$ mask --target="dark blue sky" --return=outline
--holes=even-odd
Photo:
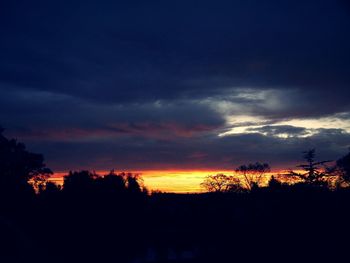
[[[6,135],[24,141],[31,150],[44,153],[49,166],[56,170],[91,168],[96,169],[163,169],[167,168],[188,169],[230,169],[242,163],[252,161],[266,161],[276,168],[289,168],[299,161],[301,150],[316,147],[321,157],[334,158],[346,153],[350,143],[350,5],[347,0],[263,1],[254,0],[228,1],[100,1],[95,0],[75,1],[25,1],[0,1],[0,124],[6,128]]]

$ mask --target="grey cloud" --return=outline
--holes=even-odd
[[[225,118],[243,115],[260,117],[259,125],[270,126],[282,120],[336,116],[349,121],[350,51],[349,16],[344,1],[320,0],[291,1],[260,1],[256,0],[236,1],[181,1],[67,1],[20,0],[16,1],[0,1],[0,95],[0,124],[6,128],[9,134],[21,138],[35,149],[47,155],[48,162],[56,168],[96,165],[96,168],[116,164],[131,166],[133,161],[143,167],[162,165],[183,165],[187,167],[228,167],[232,164],[255,159],[269,159],[273,162],[289,163],[300,151],[314,144],[334,155],[339,154],[348,142],[348,135],[342,131],[320,130],[310,138],[290,138],[283,140],[272,135],[284,130],[292,134],[303,133],[302,129],[281,127],[277,130],[265,129],[269,136],[255,134],[219,137],[214,134],[229,128]]]
[[[4,96],[0,97],[0,114],[3,126],[9,128],[18,137],[36,137],[40,139],[55,139],[55,135],[59,139],[76,139],[76,137],[93,136],[99,137],[135,133],[142,137],[155,136],[190,136],[199,132],[210,132],[225,125],[225,121],[221,115],[206,105],[190,101],[157,101],[150,103],[140,103],[108,104],[93,103],[70,96],[39,91],[16,90],[3,91]]]
[[[221,88],[242,87],[276,87],[282,90],[293,87],[312,93],[331,89],[348,95],[349,73],[348,67],[349,55],[347,51],[350,41],[347,31],[350,21],[340,5],[334,1],[318,1],[310,0],[299,3],[288,1],[281,3],[274,1],[263,2],[254,0],[242,1],[226,1],[179,1],[170,4],[156,1],[121,3],[109,0],[103,5],[96,1],[33,1],[29,4],[23,0],[15,4],[8,2],[1,3],[1,31],[4,41],[0,42],[3,62],[0,68],[0,81],[7,84],[65,94],[95,101],[110,103],[130,101],[152,101],[156,99],[177,99],[184,96],[203,98],[210,96]],[[332,95],[338,99],[343,97]]]
[[[285,134],[289,136],[298,136],[307,135],[309,131],[305,128],[301,127],[297,127],[289,125],[277,125],[273,126],[269,125],[268,126],[264,126],[256,128],[247,128],[247,132],[248,131],[256,132],[264,134],[268,136],[276,136]]]
[[[261,117],[270,122],[295,118],[310,118],[325,117],[339,114],[339,118],[347,119],[350,111],[350,105],[344,92],[335,92],[331,90],[305,90],[297,88],[287,87],[282,88],[256,87],[241,87],[236,89],[228,89],[217,92],[216,96],[212,96],[209,100],[214,107],[226,104],[224,114],[229,115],[248,115]]]
[[[45,153],[48,165],[57,170],[90,168],[91,169],[130,169],[134,170],[153,169],[223,169],[232,170],[240,164],[257,161],[269,162],[275,170],[293,168],[302,161],[302,151],[316,147],[318,158],[334,160],[347,153],[350,142],[350,134],[345,132],[323,131],[322,133],[304,138],[292,137],[284,139],[276,137],[265,136],[260,134],[240,134],[222,137],[212,135],[198,136],[190,138],[178,137],[172,140],[148,139],[132,136],[105,141],[76,142],[62,142],[28,141],[30,149]]]

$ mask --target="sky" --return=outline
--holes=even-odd
[[[258,161],[268,162],[274,170],[294,168],[301,160],[301,152],[315,147],[320,159],[336,159],[347,153],[350,146],[350,5],[346,0],[261,1],[257,0],[143,1],[62,0],[58,1],[14,0],[0,2],[0,125],[5,128],[5,135],[23,141],[31,151],[43,153],[48,166],[57,172],[82,169],[105,170],[110,169],[144,171],[150,170],[197,171],[233,170],[241,164]]]

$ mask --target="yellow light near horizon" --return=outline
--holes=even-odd
[[[220,173],[231,175],[234,171],[220,171],[214,170],[203,171],[181,170],[148,170],[144,171],[129,171],[132,173],[139,174],[142,178],[146,187],[151,191],[156,191],[178,193],[194,193],[203,192],[203,190],[200,186],[206,176],[215,174]],[[49,180],[55,182],[58,184],[63,185],[63,176],[67,175],[67,172],[58,172],[53,175]],[[97,171],[95,172],[102,175],[108,173],[108,171]]]
[[[129,171],[132,173],[138,174],[142,177],[144,184],[148,190],[152,191],[156,191],[176,193],[200,193],[205,191],[200,185],[203,181],[206,176],[210,175],[214,175],[220,173],[227,175],[235,175],[234,171],[226,170],[205,170],[201,171],[195,170],[146,170],[144,171]],[[59,184],[63,184],[63,176],[69,174],[66,172],[60,172],[54,174],[49,181],[53,181]],[[262,182],[263,185],[266,185],[271,176],[287,172],[285,171],[272,171],[274,172],[267,173],[265,178]],[[108,173],[108,171],[96,171],[96,173],[103,175]],[[239,175],[236,176],[240,177]]]
[[[206,176],[221,173],[228,174],[226,175],[232,174],[232,171],[145,171],[142,173],[142,177],[146,186],[152,191],[158,190],[163,192],[186,193],[196,193],[204,191],[200,186]]]

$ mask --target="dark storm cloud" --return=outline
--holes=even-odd
[[[334,1],[255,1],[175,1],[171,3],[160,1],[129,1],[124,3],[109,1],[20,1],[2,3],[1,14],[2,52],[1,81],[30,88],[58,92],[105,102],[163,99],[175,99],[179,96],[192,96],[207,97],[217,89],[235,86],[253,86],[258,87],[275,86],[304,88],[316,91],[334,89],[333,91],[346,92],[350,78],[348,62],[350,38],[347,32],[350,25],[349,18],[340,4]],[[334,93],[333,97],[341,98]]]
[[[290,138],[283,143],[275,136],[282,133],[300,135],[304,133],[303,127],[276,127],[279,121],[300,118],[318,118],[328,116],[349,120],[350,51],[350,15],[347,2],[330,0],[280,1],[236,0],[210,1],[99,1],[95,0],[75,1],[16,0],[0,2],[0,124],[8,129],[8,134],[20,138],[48,156],[55,168],[67,167],[95,164],[96,168],[123,161],[128,167],[137,162],[140,166],[163,165],[206,166],[227,166],[233,156],[240,162],[249,159],[260,159],[258,153],[274,161],[287,162],[287,152],[294,154],[316,141],[325,149],[338,154],[348,142],[345,130],[319,130],[311,138]],[[261,118],[260,122],[266,135],[252,134],[220,138],[214,135],[233,127],[252,126],[253,122],[226,123],[227,116],[249,115]],[[283,154],[277,154],[278,146]]]
[[[100,138],[136,134],[146,137],[190,136],[202,132],[209,132],[223,126],[225,122],[222,116],[208,107],[195,102],[183,101],[165,102],[159,101],[141,104],[133,103],[113,105],[109,104],[104,105],[96,104],[69,96],[55,93],[43,92],[35,92],[17,89],[13,90],[0,90],[4,96],[0,97],[0,115],[3,125],[10,128],[13,134],[23,137],[42,140],[64,140],[85,139],[91,137],[96,139]]]

